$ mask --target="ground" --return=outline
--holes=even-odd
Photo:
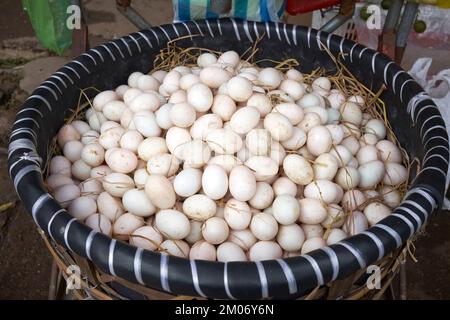
[[[20,1],[2,1],[0,5],[0,183],[2,187],[0,194],[0,204],[13,203],[14,207],[0,213],[0,299],[47,299],[51,265],[51,258],[37,230],[33,221],[18,200],[7,173],[6,152],[10,128],[16,113],[25,99],[38,84],[71,57],[70,53],[64,57],[56,57],[41,48],[34,35],[25,12],[21,9]],[[450,284],[448,272],[450,268],[449,250],[450,246],[450,217],[449,212],[441,212],[431,218],[425,233],[415,243],[416,249],[414,253],[417,263],[408,258],[406,266],[407,274],[407,293],[409,299],[450,299]],[[109,39],[116,38],[134,31],[135,27],[118,14],[112,1],[92,0],[85,2],[92,46]],[[163,0],[132,0],[135,7],[154,25],[171,21],[170,2]],[[404,67],[408,70],[414,60],[414,55],[428,55],[431,51],[421,52],[412,49],[405,57]],[[305,24],[309,22],[307,16],[290,18],[290,22]],[[450,66],[439,64],[443,55],[439,55],[433,70],[439,70]]]

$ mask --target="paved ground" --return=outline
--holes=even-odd
[[[64,58],[51,57],[47,59],[48,53],[41,48],[33,36],[32,29],[25,14],[21,9],[19,1],[2,1],[0,8],[0,148],[7,147],[9,128],[18,109],[30,90],[36,86],[50,73],[64,63]],[[51,259],[30,217],[19,203],[16,207],[0,213],[0,299],[46,299],[48,295],[48,280],[50,275]],[[450,247],[450,216],[448,211],[432,218],[427,228],[427,232],[415,242],[416,247],[415,256],[419,263],[414,263],[409,259],[407,265],[408,299],[450,299],[450,278],[448,274],[450,267],[449,251]],[[117,13],[111,1],[95,0],[86,0],[86,9],[92,45],[133,32],[135,28]],[[162,0],[133,0],[134,5],[153,25],[171,21],[171,12],[167,9],[170,1]],[[4,148],[0,156],[0,183],[2,187],[0,194],[0,204],[17,200],[7,173]],[[428,50],[422,52],[413,49],[407,56],[405,65],[407,69],[416,56],[427,55],[434,52]],[[449,66],[440,52],[433,70],[438,70]],[[308,16],[289,18],[291,23],[307,24],[309,20]],[[29,60],[35,60],[26,65],[22,64]]]

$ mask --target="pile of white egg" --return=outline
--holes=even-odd
[[[386,138],[386,124],[363,111],[365,101],[359,96],[352,96],[333,88],[329,78],[319,77],[308,85],[299,71],[291,69],[284,73],[274,68],[260,68],[243,61],[235,51],[228,51],[218,57],[210,53],[201,54],[195,67],[178,66],[168,72],[159,70],[148,74],[133,72],[128,79],[128,84],[97,94],[86,114],[86,121],[77,120],[63,126],[56,137],[63,154],[53,157],[50,163],[47,184],[54,197],[71,215],[98,231],[141,248],[158,251],[185,258],[224,261],[264,260],[295,256],[335,243],[347,237],[361,232],[390,214],[402,198],[396,187],[407,180],[407,170],[402,163],[402,154],[398,147]]]

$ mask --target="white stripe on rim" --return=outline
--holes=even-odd
[[[134,268],[134,272],[136,280],[142,285],[145,285],[142,278],[142,271],[141,269],[142,265],[142,261],[143,249],[141,248],[137,248],[135,255],[133,264]]]
[[[76,218],[72,218],[66,225],[64,231],[64,240],[68,249],[72,251],[74,251],[73,250],[70,246],[68,239],[68,233],[71,226],[73,222],[77,221],[77,219]]]
[[[345,242],[339,242],[335,245],[339,245],[342,246],[352,253],[351,254],[355,257],[358,262],[358,263],[360,266],[360,268],[364,268],[366,265],[366,263],[359,251],[358,251],[354,248],[349,243]]]
[[[389,216],[392,216],[398,218],[402,220],[407,224],[410,229],[410,233],[409,237],[410,237],[414,234],[415,230],[415,228],[411,221],[409,219],[402,215],[398,213],[393,213]]]
[[[46,201],[53,198],[47,193],[44,193],[39,197],[33,205],[32,208],[32,216],[37,225],[39,225],[40,226],[38,222],[36,217],[37,213],[41,208]]]
[[[111,57],[113,61],[116,61],[116,58],[112,52],[106,45],[107,44],[104,44],[100,46],[106,49],[104,50],[107,50]]]
[[[382,224],[377,224],[372,227],[373,228],[379,228],[385,231],[395,239],[397,248],[401,246],[402,242],[400,235],[393,229],[390,227],[386,225]]]
[[[383,243],[382,242],[373,232],[369,231],[365,231],[360,234],[363,234],[371,238],[377,247],[379,252],[377,260],[379,260],[384,257],[384,252],[385,252]]]
[[[54,213],[50,219],[48,224],[47,226],[47,230],[50,237],[55,241],[56,241],[51,231],[51,226],[54,220],[60,213],[65,212],[65,210],[64,209],[60,209]]]
[[[228,263],[226,262],[224,262],[224,286],[227,296],[231,299],[236,300],[236,299],[231,293],[229,288],[228,277]]]
[[[37,171],[40,175],[41,174],[41,170],[40,167],[34,164],[29,164],[31,165],[26,166],[23,168],[15,175],[14,180],[14,185],[15,189],[19,194],[18,189],[18,185],[21,181],[23,177],[24,177],[31,172]]]
[[[50,104],[45,98],[40,95],[38,95],[34,94],[36,95],[31,95],[27,100],[27,101],[33,99],[38,99],[44,102],[50,112],[52,111],[52,108]]]
[[[69,69],[71,71],[76,75],[78,79],[82,79],[81,78],[78,72],[73,68],[67,65],[64,65],[63,68]]]
[[[93,62],[96,67],[97,65],[97,63],[94,57],[88,53],[86,52],[85,52],[80,55],[84,56],[82,55],[89,57]]]
[[[268,298],[269,296],[268,283],[266,273],[263,265],[260,261],[256,261],[254,262],[257,268],[260,280],[262,298]]]
[[[292,294],[296,293],[298,290],[297,285],[294,274],[293,274],[292,270],[286,262],[282,259],[276,259],[276,260],[280,265],[284,273],[287,280],[288,284],[289,293]]]
[[[167,254],[163,253],[161,253],[160,256],[161,257],[160,264],[160,275],[161,285],[164,290],[171,293],[168,280],[168,261],[169,257]]]
[[[339,272],[339,262],[336,254],[332,248],[328,247],[324,247],[320,249],[323,251],[329,256],[333,271],[332,279],[330,280],[334,281],[338,276]]]
[[[89,74],[91,73],[85,65],[81,62],[77,60],[73,60],[72,62],[77,64],[79,65]]]
[[[317,262],[314,258],[307,254],[301,256],[306,259],[311,265],[316,275],[316,277],[318,285],[322,285],[324,284],[324,280],[322,272]]]
[[[116,239],[112,239],[110,243],[109,249],[108,260],[108,265],[110,274],[114,276],[117,276],[114,270],[114,252],[117,240]]]
[[[41,86],[40,84],[40,86],[36,88],[36,90],[39,89],[44,89],[48,91],[52,94],[56,101],[58,100],[58,96],[54,90],[47,86],[42,84]]]
[[[192,279],[196,292],[201,296],[207,298],[207,297],[203,292],[200,287],[199,282],[197,269],[195,260],[190,260],[190,264],[192,273]]]
[[[406,79],[408,80],[404,81],[401,87],[400,92],[400,101],[403,102],[403,91],[404,87],[407,83],[415,81],[412,79]]]
[[[98,232],[92,229],[88,236],[86,240],[85,246],[86,256],[91,260],[92,260],[91,255],[91,248],[93,240],[95,236]]]
[[[117,41],[111,41],[110,43],[114,45],[116,47],[120,54],[123,60],[125,57],[125,56],[120,48],[116,42]]]
[[[153,48],[153,45],[152,45],[150,40],[149,39],[145,34],[145,33],[139,31],[138,34],[141,35],[142,39],[143,37],[144,39],[151,48]]]
[[[102,62],[104,62],[104,58],[101,52],[94,48],[90,50],[94,51],[93,52],[97,53],[97,55],[101,58]]]
[[[239,41],[241,42],[241,36],[240,38],[238,27],[235,20],[233,19],[231,19],[231,23],[232,22],[236,37],[238,40]]]
[[[250,42],[253,42],[253,40],[249,31],[248,22],[249,21],[244,21],[244,30],[246,35]]]

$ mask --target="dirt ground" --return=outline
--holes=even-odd
[[[63,62],[57,59],[48,60],[49,53],[41,48],[34,36],[26,15],[22,10],[19,1],[2,1],[0,5],[0,182],[2,186],[0,194],[0,204],[12,202],[16,206],[6,211],[0,212],[0,299],[47,299],[51,265],[51,258],[41,239],[31,218],[19,202],[7,173],[6,152],[10,128],[16,113],[29,93],[21,89],[20,84],[22,79],[22,88],[28,89],[33,87],[33,79],[38,86],[40,77],[46,77]],[[409,299],[450,299],[450,258],[449,254],[450,244],[450,212],[441,212],[431,218],[425,233],[414,243],[416,248],[414,253],[417,263],[408,258],[406,266],[407,274],[407,294]],[[112,1],[90,0],[85,2],[92,45],[133,32],[136,28],[117,13]],[[155,25],[171,21],[171,14],[168,5],[169,1],[159,0],[155,1],[133,0],[134,5]],[[309,17],[294,17],[290,22],[308,23]],[[26,63],[36,59],[43,59],[33,65]],[[405,67],[409,67],[411,59],[407,60]],[[442,64],[441,68],[450,67]]]

